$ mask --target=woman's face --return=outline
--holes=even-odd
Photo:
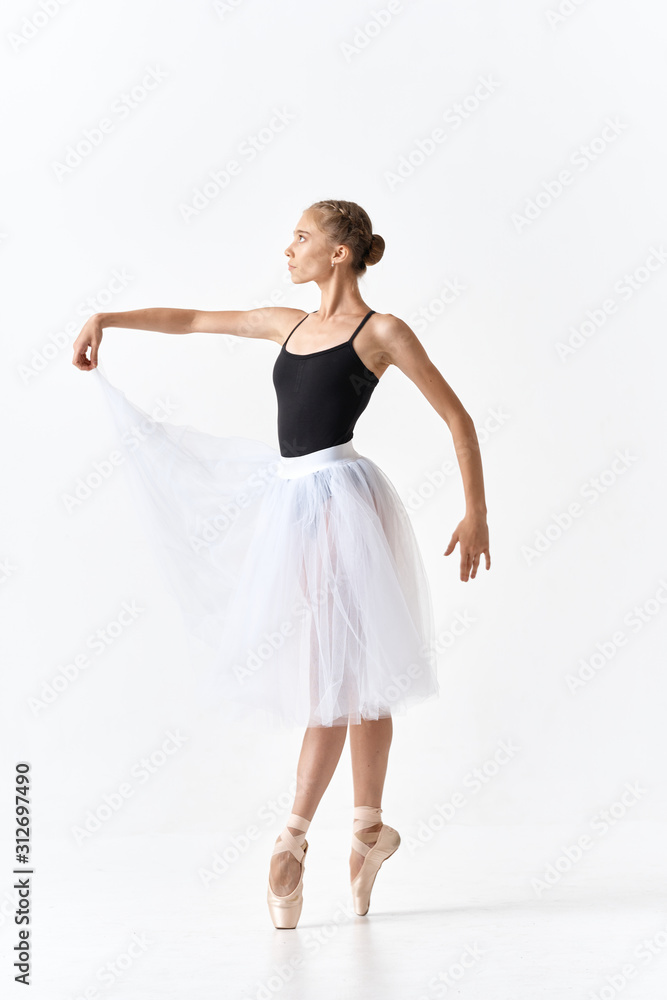
[[[299,220],[295,228],[292,241],[285,251],[288,258],[288,264],[293,283],[315,280],[325,277],[330,273],[332,252],[325,235],[317,226],[313,213],[305,211]]]

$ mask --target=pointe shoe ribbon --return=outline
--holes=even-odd
[[[375,843],[371,848],[355,835],[359,831],[381,823],[382,808],[363,806],[354,807],[354,817],[352,847],[365,857],[360,870],[351,883],[355,914],[362,916],[368,912],[372,887],[381,864],[396,851],[400,843],[400,837],[397,831],[383,823]]]
[[[267,900],[270,914],[275,927],[282,929],[292,929],[296,927],[301,913],[303,901],[303,876],[305,865],[304,861],[308,846],[305,835],[310,825],[310,821],[292,812],[288,818],[286,825],[272,851],[272,856],[289,850],[301,865],[301,871],[298,883],[294,890],[286,895],[279,895],[273,892],[269,883],[267,889]],[[303,831],[303,834],[294,835],[289,831],[288,826]]]

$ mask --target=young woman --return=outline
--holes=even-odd
[[[435,634],[430,590],[410,518],[393,484],[371,459],[358,453],[351,442],[355,424],[389,365],[395,365],[418,387],[452,432],[467,505],[443,555],[460,546],[460,579],[475,578],[482,553],[491,568],[480,450],[473,421],[407,324],[392,315],[375,313],[362,299],[357,279],[383,256],[384,240],[373,232],[367,212],[351,201],[314,202],[301,216],[285,253],[293,284],[316,283],[321,293],[320,309],[307,315],[300,309],[275,307],[219,312],[161,308],[96,314],[87,321],[75,342],[73,364],[82,371],[96,370],[121,431],[127,436],[141,420],[141,446],[131,448],[133,466],[155,530],[190,633],[214,651],[209,690],[215,690],[225,710],[307,728],[299,758],[293,810],[272,851],[267,898],[275,927],[295,928],[301,912],[306,832],[339,760],[349,727],[355,802],[350,874],[355,913],[366,914],[377,870],[401,843],[397,831],[381,821],[381,804],[392,733],[392,715],[439,692],[433,652]],[[249,438],[222,438],[156,420],[130,402],[98,369],[98,349],[106,326],[179,334],[206,332],[273,340],[280,348],[272,374],[278,401],[278,450]]]

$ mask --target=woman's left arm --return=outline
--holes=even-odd
[[[378,332],[382,341],[382,360],[397,367],[414,382],[428,401],[447,424],[451,433],[462,478],[466,504],[465,515],[456,527],[444,555],[451,555],[458,541],[461,555],[461,580],[475,577],[482,553],[485,557],[487,571],[491,566],[483,475],[479,443],[473,421],[457,396],[428,356],[417,336],[404,321],[389,315],[383,330]]]

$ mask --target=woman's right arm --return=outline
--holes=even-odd
[[[267,339],[282,343],[284,335],[283,327],[286,313],[296,314],[302,311],[283,307],[268,307],[237,311],[209,311],[158,307],[119,312],[96,313],[87,320],[73,345],[74,356],[72,363],[81,370],[91,370],[97,367],[99,346],[102,339],[103,329],[107,327],[118,327],[175,334],[186,334],[198,332],[226,334]],[[86,356],[90,347],[90,359]]]

